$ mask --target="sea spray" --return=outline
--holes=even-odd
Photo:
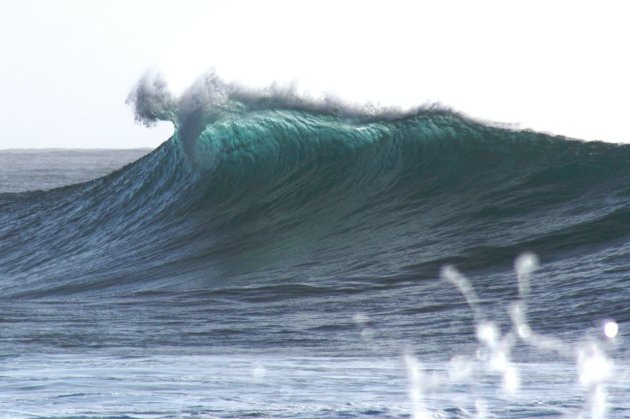
[[[424,384],[423,367],[413,354],[408,353],[404,357],[405,365],[408,373],[409,385],[409,396],[412,406],[412,419],[430,419],[432,415],[428,412],[423,400],[424,396]]]
[[[613,320],[603,320],[600,335],[603,339],[588,338],[584,341],[572,344],[551,336],[542,335],[532,330],[527,321],[526,308],[526,301],[530,291],[530,279],[533,272],[539,268],[539,259],[534,253],[522,253],[515,261],[515,270],[517,281],[519,300],[511,305],[509,312],[512,321],[513,331],[502,336],[498,326],[493,322],[488,320],[479,306],[479,299],[470,281],[453,266],[445,266],[441,272],[442,279],[452,284],[461,292],[474,315],[477,340],[480,344],[474,358],[482,364],[482,370],[498,374],[502,377],[501,387],[506,393],[515,395],[521,386],[519,369],[510,359],[510,351],[517,343],[517,338],[541,351],[554,351],[569,358],[574,353],[577,372],[577,381],[585,391],[584,404],[579,411],[565,414],[567,418],[572,417],[602,419],[606,417],[607,407],[607,397],[606,384],[612,377],[614,370],[614,362],[606,353],[606,340],[615,340],[620,326]],[[421,365],[415,357],[408,354],[404,357],[410,381],[410,394],[414,417],[423,418],[431,417],[424,404]],[[466,380],[470,382],[479,379],[468,357],[459,355],[452,358],[449,380]],[[475,402],[475,418],[491,417],[482,398]]]

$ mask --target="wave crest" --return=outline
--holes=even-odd
[[[298,90],[295,84],[273,84],[265,88],[257,89],[234,83],[225,82],[212,70],[200,76],[178,99],[171,93],[163,76],[154,72],[148,72],[137,83],[128,96],[127,103],[133,105],[136,120],[148,126],[160,120],[173,122],[176,126],[178,137],[192,161],[197,161],[193,157],[196,140],[207,125],[222,119],[243,115],[248,112],[268,110],[289,110],[337,117],[358,122],[394,121],[429,113],[446,113],[462,115],[439,103],[429,103],[406,109],[367,102],[359,104],[347,102],[333,95],[328,95],[316,98]]]

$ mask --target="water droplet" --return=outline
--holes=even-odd
[[[611,339],[616,337],[618,333],[618,324],[613,320],[608,320],[604,322],[604,333],[607,338]]]

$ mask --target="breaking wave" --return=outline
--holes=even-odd
[[[404,111],[367,106],[350,106],[334,99],[306,100],[289,89],[272,88],[259,93],[222,82],[210,73],[180,98],[173,97],[159,77],[145,77],[128,97],[136,106],[136,117],[148,125],[158,120],[172,120],[176,128],[174,136],[152,153],[108,176],[91,182],[48,191],[0,195],[0,286],[2,298],[85,293],[124,294],[160,290],[197,290],[294,284],[296,294],[310,287],[332,287],[358,280],[368,283],[433,279],[445,263],[455,263],[463,270],[508,269],[514,256],[524,250],[536,251],[548,261],[612,246],[629,239],[630,223],[630,146],[585,142],[480,123],[449,110],[433,106]]]

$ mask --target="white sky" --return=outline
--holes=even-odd
[[[299,89],[314,95],[332,93],[352,101],[369,101],[405,107],[437,101],[475,117],[580,138],[630,143],[629,105],[630,91],[630,26],[627,22],[630,9],[624,2],[534,1],[389,1],[231,1],[1,0],[0,11],[0,148],[63,147],[86,148],[127,148],[160,145],[172,132],[168,123],[152,130],[135,124],[131,110],[124,102],[129,91],[145,70],[159,65],[175,91],[181,91],[203,71],[213,66],[223,79],[260,87],[275,81],[296,82]]]

